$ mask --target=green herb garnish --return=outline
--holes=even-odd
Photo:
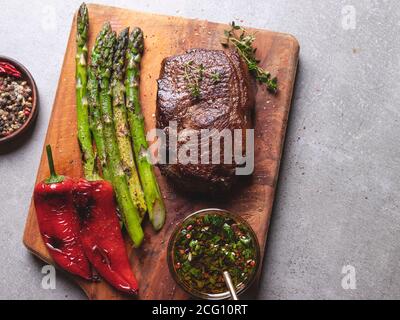
[[[184,64],[184,76],[187,83],[187,87],[194,98],[199,98],[200,96],[200,82],[202,81],[203,77],[204,69],[203,65],[195,66],[194,65],[192,60]]]
[[[187,86],[187,87],[191,94],[195,99],[199,98],[201,94],[200,87],[202,80],[206,77],[212,80],[213,84],[215,84],[221,81],[221,74],[216,71],[212,73],[206,70],[202,64],[196,66],[192,60],[191,60],[184,64],[184,76]]]
[[[194,217],[186,221],[178,233],[174,243],[173,260],[175,270],[183,282],[190,287],[199,291],[207,293],[220,293],[228,291],[222,273],[224,270],[228,271],[232,278],[234,285],[238,286],[248,280],[256,271],[256,251],[254,242],[251,234],[246,226],[228,216],[224,216],[217,213],[211,213],[198,217]]]
[[[256,79],[267,86],[268,91],[275,94],[278,90],[278,82],[276,77],[272,77],[269,72],[263,69],[258,65],[260,61],[256,59],[255,54],[257,48],[253,48],[253,43],[256,38],[254,34],[247,34],[246,30],[242,26],[236,25],[234,21],[232,21],[230,30],[224,30],[224,38],[221,44],[225,47],[230,47],[230,45],[233,45],[241,56],[244,59],[248,66],[249,71],[253,73]]]
[[[219,72],[213,72],[215,73],[211,73],[211,78],[214,84],[220,82],[221,80],[221,76]]]

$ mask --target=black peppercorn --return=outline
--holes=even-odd
[[[32,90],[29,86],[26,81],[14,77],[9,75],[2,75],[0,78],[0,138],[9,135],[20,128],[26,121],[29,117],[32,110]]]

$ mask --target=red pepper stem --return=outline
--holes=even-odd
[[[49,145],[47,145],[46,148],[48,163],[50,171],[51,176],[53,177],[57,176],[56,175],[54,164],[52,153],[51,146]]]
[[[60,176],[56,174],[55,170],[53,157],[52,154],[52,150],[50,145],[46,145],[46,150],[49,168],[50,170],[50,176],[46,181],[46,183],[58,183],[63,181],[64,180],[64,176]]]

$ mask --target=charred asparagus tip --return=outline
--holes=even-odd
[[[87,37],[89,24],[89,18],[88,11],[87,7],[85,3],[82,3],[78,11],[77,18],[77,42],[79,46],[82,46],[86,44]]]

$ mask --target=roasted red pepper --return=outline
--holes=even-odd
[[[120,291],[130,294],[137,294],[138,290],[138,286],[137,281],[131,269],[120,227],[119,221],[117,214],[112,185],[106,181],[88,181],[81,178],[75,185],[73,191],[73,199],[76,210],[80,218],[81,226],[80,238],[85,253],[90,262],[102,277],[113,286]]]
[[[47,179],[37,184],[34,191],[34,200],[39,227],[44,242],[53,260],[62,268],[71,273],[86,279],[92,279],[90,266],[89,262],[84,253],[79,237],[80,228],[79,221],[75,211],[72,199],[72,191],[74,184],[73,180],[67,177],[56,175],[50,146],[46,147],[51,176]]]

